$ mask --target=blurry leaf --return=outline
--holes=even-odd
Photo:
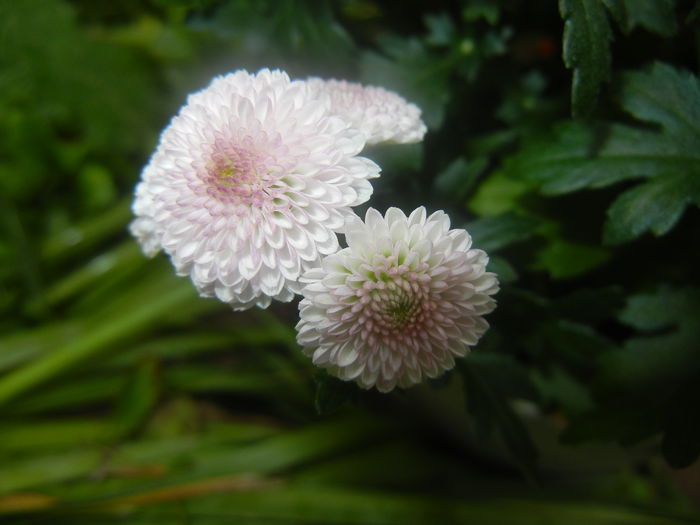
[[[536,386],[540,394],[544,400],[555,403],[567,412],[583,412],[592,409],[594,405],[593,401],[588,391],[584,385],[561,368],[557,367],[547,372],[534,371],[531,376],[533,384]]]
[[[322,59],[336,62],[350,59],[353,55],[354,45],[353,40],[335,17],[331,2],[321,1],[311,3],[301,0],[243,0],[235,2],[223,2],[216,11],[213,18],[202,17],[198,19],[198,27],[215,31],[218,36],[230,45],[230,49],[235,50],[241,59],[234,61],[228,56],[228,61],[234,63],[246,60],[256,64],[249,69],[256,69],[262,65],[270,65],[271,56],[280,55],[287,58],[290,62],[299,57]]]
[[[314,379],[316,383],[315,408],[318,415],[329,415],[339,410],[343,405],[356,399],[358,394],[357,386],[353,382],[343,381],[332,376],[323,370],[315,374]]]
[[[634,295],[629,297],[624,310],[620,312],[619,319],[626,324],[640,330],[656,330],[669,327],[677,323],[690,324],[696,319],[695,312],[700,309],[698,291],[693,289],[676,289],[666,286],[662,286],[653,292]]]
[[[87,419],[63,418],[22,419],[16,420],[5,418],[0,429],[3,438],[0,443],[0,454],[11,454],[16,457],[25,452],[36,454],[40,451],[53,451],[98,443],[104,440],[107,434],[108,424],[104,421],[93,418]]]
[[[65,275],[57,282],[53,284],[47,289],[46,296],[47,303],[52,306],[59,304],[66,300],[83,293],[96,283],[98,283],[108,275],[114,272],[121,272],[124,267],[139,266],[134,262],[143,260],[143,256],[137,243],[130,239],[111,250],[105,252],[89,260],[83,260],[80,267],[72,273]]]
[[[485,157],[478,157],[468,162],[462,157],[458,157],[434,178],[433,185],[436,191],[441,195],[448,196],[456,201],[464,199],[476,182],[478,178],[484,171],[488,162]]]
[[[447,83],[449,71],[448,63],[430,54],[418,38],[402,39],[398,37],[386,37],[381,41],[381,46],[387,56],[383,56],[373,52],[364,52],[360,59],[361,80],[365,83],[384,87],[396,91],[410,102],[417,104],[422,110],[424,120],[429,128],[438,128],[444,119],[444,110],[449,98],[449,92]]]
[[[571,105],[573,117],[585,117],[590,115],[595,108],[602,83],[607,82],[610,76],[611,58],[609,46],[612,39],[612,34],[605,9],[600,0],[559,0],[559,7],[562,17],[565,21],[563,41],[563,56],[567,68],[574,70],[572,84]]]
[[[643,330],[657,330],[663,328],[676,328],[665,333],[633,337],[627,340],[622,349],[604,356],[603,361],[603,380],[610,389],[636,389],[653,390],[654,385],[674,384],[700,370],[700,363],[697,359],[697,341],[700,337],[700,325],[696,322],[700,315],[700,291],[694,287],[682,290],[661,287],[654,293],[637,295],[630,298],[627,306],[620,316],[622,321]]]
[[[490,25],[495,25],[498,21],[500,13],[499,11],[501,6],[499,2],[494,0],[472,0],[465,5],[462,11],[462,18],[467,21],[476,21],[480,19],[485,19]]]
[[[105,210],[97,216],[93,216],[83,222],[73,225],[46,238],[41,247],[41,253],[42,259],[54,263],[81,255],[103,242],[111,236],[123,233],[126,224],[132,217],[130,198],[126,198]]]
[[[176,61],[181,61],[192,57],[195,52],[191,34],[186,31],[184,27],[163,21],[150,15],[144,15],[126,27],[116,29],[108,34],[110,40],[116,43],[128,45],[141,48],[156,59],[163,62]],[[207,0],[199,0],[202,4]],[[201,6],[192,5],[196,8]],[[217,2],[220,0],[212,0]]]
[[[513,459],[529,478],[533,476],[537,451],[527,429],[514,412],[509,403],[508,392],[516,385],[506,381],[502,374],[502,367],[497,367],[494,371],[488,360],[479,360],[470,357],[461,361],[459,368],[464,377],[464,385],[468,409],[483,432],[487,434],[496,429]],[[522,384],[530,388],[526,375]]]
[[[114,182],[114,178],[105,167],[97,164],[88,164],[81,169],[78,177],[78,181],[80,194],[80,201],[85,210],[92,212],[104,210],[108,206],[112,204],[116,199],[117,194]]]
[[[147,120],[153,109],[151,76],[143,63],[127,49],[92,38],[77,26],[72,7],[61,0],[46,0],[38,10],[33,0],[17,0],[0,4],[0,33],[3,39],[0,49],[0,90],[9,100],[30,112],[36,112],[60,129],[65,129],[72,135],[77,133],[86,142],[112,149],[126,148],[139,149],[143,131],[148,129]]]
[[[392,182],[395,184],[402,179],[405,181],[407,174],[419,171],[423,161],[423,143],[415,144],[381,144],[377,146],[368,146],[362,153],[382,167],[382,177],[392,177]],[[393,185],[390,190],[393,191]]]
[[[66,372],[84,360],[108,349],[114,344],[134,335],[153,328],[155,320],[159,320],[171,311],[181,309],[187,310],[196,294],[188,282],[181,285],[172,286],[148,301],[144,302],[142,292],[137,289],[131,293],[140,301],[127,305],[117,302],[107,305],[101,313],[108,316],[96,319],[91,328],[83,336],[54,349],[51,353],[23,366],[0,378],[0,405],[46,381]],[[109,317],[110,310],[116,308],[118,315]],[[127,292],[125,299],[132,299]]]
[[[611,399],[605,398],[592,411],[570,414],[569,424],[560,437],[563,444],[578,444],[594,441],[614,441],[623,446],[631,446],[660,432],[662,419],[660,415],[660,400],[654,397],[644,397],[640,399],[635,396],[623,396],[619,395]]]
[[[210,365],[206,364],[170,365],[165,372],[165,382],[175,390],[193,393],[202,392],[215,392],[240,393],[249,396],[264,394],[272,394],[276,392],[282,394],[284,383],[270,371],[255,371],[228,369],[216,363]]]
[[[83,409],[89,409],[113,401],[117,396],[123,384],[123,378],[119,376],[106,377],[101,374],[92,374],[88,376],[71,377],[69,381],[33,392],[16,401],[2,411],[13,414],[29,415]]]
[[[575,321],[557,319],[542,325],[541,334],[547,346],[559,354],[557,361],[568,363],[572,369],[590,370],[596,368],[598,355],[610,352],[616,348],[611,341],[589,326]]]
[[[123,439],[133,432],[139,427],[154,408],[158,399],[160,390],[158,374],[158,363],[155,359],[148,357],[140,362],[129,377],[118,398],[113,417],[114,424],[113,435],[114,439]]]
[[[663,235],[672,229],[683,214],[687,205],[693,203],[700,206],[700,172],[661,175],[647,182],[636,186],[620,195],[608,209],[604,233],[604,241],[609,244],[617,244],[630,241],[650,229],[656,237]]]
[[[675,6],[675,0],[602,0],[624,32],[629,33],[637,26],[643,27],[649,31],[659,35],[669,37],[676,33],[677,29],[674,10]]]
[[[469,209],[481,216],[492,216],[514,211],[517,207],[517,201],[530,187],[520,180],[509,177],[499,171],[492,174],[481,183],[469,203]]]
[[[537,267],[543,268],[555,279],[573,278],[590,271],[604,263],[610,257],[607,250],[594,246],[556,239],[551,242],[537,253],[536,263]]]
[[[443,12],[438,14],[428,14],[424,18],[428,33],[424,40],[430,45],[437,46],[448,46],[456,36],[456,29],[453,20],[448,14]]]
[[[534,235],[538,224],[537,220],[527,216],[519,215],[512,213],[506,213],[500,215],[478,219],[469,223],[466,228],[472,237],[474,247],[490,252],[496,251],[512,244],[525,241]]]
[[[494,257],[490,257],[487,267],[487,271],[494,272],[498,277],[499,283],[509,283],[517,281],[519,276],[516,270],[507,260],[501,257],[496,256]]]

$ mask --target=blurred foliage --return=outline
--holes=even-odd
[[[265,0],[0,0],[0,497],[1,523],[225,523],[697,523],[698,488],[682,478],[698,474],[700,379],[700,248],[700,90],[698,76],[700,3],[687,0],[445,0],[418,2]],[[503,285],[487,336],[453,373],[429,384],[387,395],[365,392],[313,370],[294,342],[295,305],[275,305],[268,311],[232,312],[218,302],[198,298],[188,280],[175,277],[165,256],[147,261],[126,233],[132,189],[162,129],[187,96],[221,72],[279,66],[294,76],[338,77],[390,87],[421,107],[430,130],[423,145],[367,149],[383,169],[371,205],[445,209],[488,253]]]

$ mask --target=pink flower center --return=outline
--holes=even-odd
[[[394,256],[385,257],[384,264],[375,265],[372,269],[364,268],[367,279],[356,293],[359,297],[358,320],[363,326],[364,337],[371,343],[380,340],[390,347],[396,349],[401,347],[412,346],[418,341],[425,338],[429,329],[434,325],[434,312],[437,306],[432,299],[430,291],[430,278],[425,272],[429,266],[424,262],[419,268],[410,268],[403,264],[397,264]]]
[[[269,156],[264,154],[257,150],[250,137],[246,137],[241,143],[235,143],[229,140],[217,139],[212,146],[207,163],[201,176],[207,187],[207,193],[223,202],[251,207],[259,207],[268,202],[274,197],[271,193],[273,183],[276,178],[270,165]]]

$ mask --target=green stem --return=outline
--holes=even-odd
[[[194,300],[194,294],[190,285],[177,286],[134,309],[125,311],[123,316],[114,318],[109,322],[100,324],[81,338],[75,340],[63,347],[57,349],[42,359],[32,362],[2,378],[0,382],[0,405],[9,401],[20,394],[61,373],[81,361],[94,356],[116,342],[138,332],[168,312],[178,308],[184,308]]]

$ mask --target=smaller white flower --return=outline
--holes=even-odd
[[[407,101],[396,93],[380,87],[332,79],[328,80],[312,77],[306,82],[315,89],[327,93],[331,99],[331,108],[334,113],[348,121],[365,135],[367,144],[390,143],[404,144],[421,142],[427,129],[421,118],[421,111],[419,107]]]
[[[384,217],[374,209],[368,209],[364,222],[356,217],[347,222],[345,233],[348,247],[325,257],[319,267],[305,272],[301,278],[303,299],[300,303],[300,320],[297,326],[297,340],[314,363],[343,380],[354,380],[364,389],[375,387],[382,392],[388,392],[397,386],[407,387],[441,374],[455,365],[455,357],[465,356],[489,327],[483,316],[493,311],[496,304],[491,296],[499,290],[496,275],[484,270],[489,258],[484,251],[471,248],[471,236],[463,229],[450,229],[449,217],[441,210],[427,217],[425,208],[419,207],[408,218],[398,208],[390,208]]]

